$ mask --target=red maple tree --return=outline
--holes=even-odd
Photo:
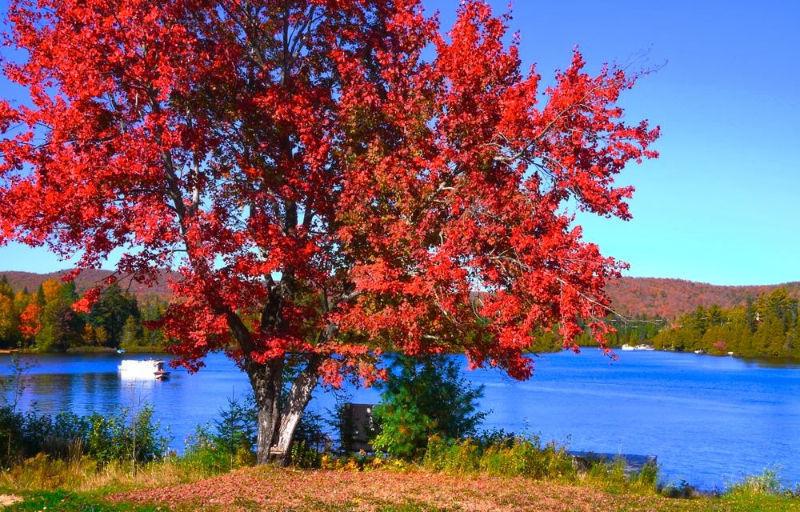
[[[148,283],[164,267],[179,268],[182,278],[173,283],[174,301],[163,320],[179,362],[196,371],[209,351],[225,350],[250,377],[258,406],[258,461],[285,456],[298,421],[318,381],[337,386],[347,377],[368,383],[381,376],[377,359],[384,350],[414,355],[464,351],[472,366],[497,365],[519,380],[531,376],[532,362],[525,354],[536,329],[556,325],[567,346],[587,324],[602,342],[606,282],[620,266],[585,240],[564,207],[567,201],[600,215],[630,218],[626,201],[633,189],[615,186],[614,177],[630,162],[656,156],[649,147],[659,134],[646,123],[625,124],[617,99],[635,80],[610,66],[590,76],[579,53],[543,92],[538,74],[522,70],[516,42],[504,45],[508,18],[495,16],[483,0],[462,1],[454,27],[445,35],[416,0],[11,0],[6,44],[17,49],[5,63],[4,74],[30,94],[25,104],[0,101],[0,240],[47,246],[62,256],[80,255],[80,268],[97,268],[113,253],[118,273]]]

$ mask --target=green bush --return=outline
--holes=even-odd
[[[198,469],[204,474],[213,475],[251,464],[254,459],[253,452],[249,449],[233,450],[227,449],[216,442],[214,434],[205,427],[198,427],[193,435],[189,438],[184,456],[180,458],[180,463]]]
[[[159,425],[153,422],[153,407],[146,406],[131,417],[125,410],[109,415],[94,414],[82,417],[69,413],[60,413],[54,416],[42,415],[31,412],[24,414],[15,411],[9,407],[0,407],[0,460],[5,468],[27,458],[40,454],[59,460],[76,460],[83,456],[88,456],[94,459],[101,465],[114,461],[140,463],[147,463],[161,458],[167,449],[167,439],[159,434]]]
[[[378,434],[373,439],[372,446],[392,456],[409,459],[417,458],[424,454],[430,437],[435,436],[443,438],[463,438],[474,434],[485,413],[477,412],[477,401],[483,394],[483,388],[474,386],[461,376],[458,366],[452,359],[445,356],[435,356],[420,360],[405,356],[396,356],[387,380],[382,385],[382,402],[373,408],[373,417]]]
[[[168,443],[167,439],[159,434],[159,425],[152,422],[153,410],[149,405],[144,407],[128,421],[127,410],[113,415],[105,416],[95,413],[87,418],[90,426],[86,443],[85,454],[97,460],[101,465],[113,461],[131,461],[137,463],[146,463],[162,458],[167,449]]]
[[[219,417],[209,424],[197,428],[194,434],[188,441],[186,453],[183,459],[185,463],[195,465],[209,473],[214,474],[240,467],[253,464],[255,460],[253,449],[256,443],[257,431],[257,413],[251,398],[243,401],[230,398],[226,407],[219,410]]]

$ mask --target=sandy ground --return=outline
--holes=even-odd
[[[12,495],[0,494],[0,507],[9,506],[22,501],[22,497]]]

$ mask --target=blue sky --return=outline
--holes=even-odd
[[[712,0],[667,2],[567,0],[515,0],[512,28],[522,33],[522,56],[527,65],[535,63],[545,79],[569,62],[571,49],[578,44],[594,70],[604,62],[633,63],[634,67],[661,69],[641,80],[636,89],[627,93],[622,100],[631,121],[645,117],[662,127],[662,137],[657,145],[662,158],[626,170],[620,182],[635,185],[637,191],[632,203],[633,221],[621,222],[580,215],[587,238],[598,243],[605,253],[631,263],[629,275],[679,278],[723,284],[760,284],[800,280],[800,66],[800,3],[789,0],[753,2]],[[44,272],[69,266],[44,250],[12,246],[0,247],[0,268]],[[450,26],[457,0],[424,0],[429,9],[440,9],[443,26]],[[499,12],[507,10],[508,0],[491,2]],[[0,96],[11,94],[7,84],[0,82]]]

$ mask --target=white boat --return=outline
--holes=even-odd
[[[701,355],[705,354],[705,351],[701,349],[698,349],[694,351],[694,354]]]
[[[166,371],[164,365],[164,361],[151,359],[149,360],[123,360],[118,367],[121,378],[127,380],[164,380],[169,377],[170,372]]]
[[[655,350],[654,347],[648,345],[642,344],[634,346],[626,344],[624,344],[621,348],[622,351],[651,351]]]

